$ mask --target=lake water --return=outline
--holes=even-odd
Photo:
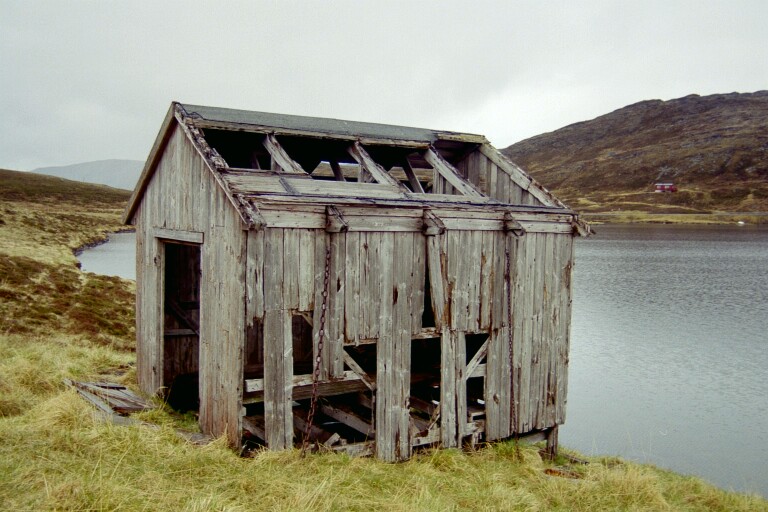
[[[560,433],[561,443],[589,455],[616,455],[702,477],[725,489],[756,492],[768,497],[768,227],[736,226],[602,225],[594,238],[577,239],[567,420]],[[84,270],[134,279],[134,234],[118,234],[109,243],[81,254]]]
[[[597,236],[576,241],[571,357],[567,419],[560,436],[561,442],[587,454],[612,454],[700,476],[724,488],[768,494],[768,228],[744,226],[684,227],[666,225],[596,226]]]
[[[83,251],[78,257],[83,271],[105,275],[118,276],[128,279],[135,280],[136,270],[135,263],[136,241],[134,232],[110,234],[108,242]]]

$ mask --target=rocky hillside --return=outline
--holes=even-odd
[[[659,212],[768,211],[768,90],[745,94],[734,93],[706,96],[692,95],[668,101],[653,100],[636,103],[589,121],[578,123],[519,142],[502,151],[571,206],[585,211],[636,210]],[[654,182],[675,182],[679,189],[677,193],[653,193]]]

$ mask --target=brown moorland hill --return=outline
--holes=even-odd
[[[583,211],[636,210],[660,213],[691,213],[717,211],[751,212],[768,211],[768,90],[752,93],[735,93],[704,96],[692,95],[667,101],[656,100],[642,101],[588,121],[578,123],[522,141],[506,148],[503,152],[570,205]],[[673,182],[680,188],[678,193],[654,193],[655,182]]]

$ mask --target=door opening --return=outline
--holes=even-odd
[[[199,345],[200,311],[201,256],[200,245],[163,241],[164,249],[164,268],[163,339],[164,354],[163,361],[163,382],[166,387],[166,397],[169,405],[180,411],[199,410]]]

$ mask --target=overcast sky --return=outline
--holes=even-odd
[[[266,2],[54,1],[0,0],[0,167],[22,170],[111,158],[145,159],[171,101],[274,112],[417,126],[484,134],[498,147],[600,115],[641,100],[768,89],[768,1],[515,1],[499,2],[444,1],[434,2],[336,1]]]

